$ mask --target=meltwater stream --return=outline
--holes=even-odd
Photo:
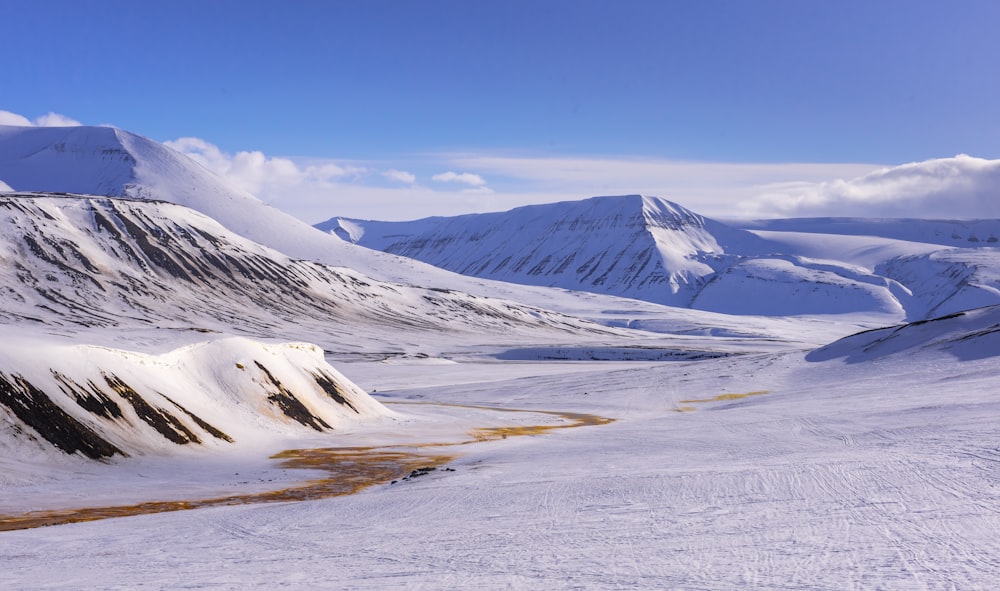
[[[560,417],[564,422],[552,424],[476,428],[469,432],[471,439],[455,442],[426,443],[414,445],[296,449],[283,451],[271,457],[282,461],[281,468],[319,470],[327,472],[325,477],[278,490],[225,496],[196,500],[154,501],[125,505],[33,511],[15,515],[0,515],[0,531],[6,531],[130,516],[224,506],[314,500],[352,494],[372,486],[391,482],[415,473],[425,473],[454,459],[457,454],[424,453],[420,449],[454,447],[521,436],[539,435],[553,430],[607,424],[615,420],[590,414],[552,411],[509,409],[486,406],[451,404],[437,404],[443,406],[506,412],[541,414]],[[432,405],[436,403],[408,403]]]

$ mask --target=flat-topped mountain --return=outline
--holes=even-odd
[[[686,305],[716,271],[731,262],[727,252],[764,249],[762,240],[748,232],[726,226],[666,200],[650,196],[630,195],[520,207],[507,212],[432,218],[410,222],[374,222],[335,218],[315,226],[346,240],[372,248],[417,259],[458,273],[499,280],[605,293],[677,305]]]

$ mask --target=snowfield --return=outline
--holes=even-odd
[[[520,414],[486,413],[448,406],[392,404],[397,400],[492,405],[508,408],[588,412],[618,419],[612,423],[434,450],[458,455],[443,471],[326,500],[216,508],[0,533],[5,588],[194,588],[199,589],[344,588],[599,588],[992,589],[998,566],[998,465],[994,360],[913,362],[903,358],[848,365],[840,361],[808,363],[799,352],[687,362],[641,363],[475,363],[439,364],[358,362],[343,367],[362,387],[378,387],[380,400],[410,419],[399,431],[359,436],[367,444],[413,444],[460,437],[454,426],[540,423],[550,419]],[[160,470],[178,474],[156,498],[198,496],[182,461]],[[128,464],[103,468],[84,482],[100,491],[127,481]],[[38,506],[58,481],[14,489],[26,506]],[[205,491],[228,484],[199,473]],[[232,472],[249,473],[235,460]]]
[[[446,242],[403,243],[468,265],[478,255],[502,264],[511,234],[532,236],[524,265],[529,285],[466,276],[344,242],[391,238],[397,227],[340,219],[332,237],[272,210],[166,147],[127,132],[98,128],[0,128],[0,335],[0,589],[830,589],[995,589],[1000,568],[1000,393],[1000,282],[996,222],[825,219],[721,224],[655,197],[608,197],[407,228],[431,232]],[[588,266],[591,291],[560,262],[601,255]],[[474,233],[491,253],[475,254],[467,241]]]

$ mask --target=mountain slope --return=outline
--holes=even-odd
[[[469,293],[478,296],[498,296],[547,308],[555,298],[576,307],[578,298],[570,294],[557,294],[545,289],[531,289],[463,276],[411,259],[346,243],[262,202],[184,155],[162,144],[125,131],[104,127],[76,127],[54,128],[0,126],[0,181],[20,192],[60,192],[107,196],[119,196],[176,203],[205,214],[234,233],[277,250],[288,257],[348,268],[362,281],[377,280]],[[611,303],[610,307],[622,307],[624,303]]]
[[[534,285],[545,285],[624,296],[652,302],[728,314],[791,315],[865,312],[902,317],[903,311],[897,296],[906,291],[890,279],[875,275],[867,268],[847,262],[799,255],[782,250],[782,245],[762,236],[703,217],[669,201],[653,197],[632,195],[518,208],[502,213],[425,219],[412,222],[371,222],[335,218],[316,227],[358,244],[416,258],[463,274]]]
[[[826,361],[841,359],[849,363],[860,363],[891,356],[910,357],[917,355],[941,356],[946,355],[962,360],[983,359],[1000,355],[1000,307],[995,305],[951,314],[932,319],[867,331],[846,337],[812,352],[806,358],[810,361]]]
[[[522,207],[503,213],[480,214],[402,222],[369,222],[335,218],[316,227],[367,247],[421,260],[459,273],[504,281],[593,291],[683,306],[726,259],[727,248],[760,249],[763,241],[747,232],[730,228],[662,199],[636,195],[617,197],[597,197],[581,201]]]
[[[414,273],[412,262],[334,240],[294,217],[264,203],[249,193],[233,185],[186,156],[162,144],[129,132],[108,127],[26,127],[0,126],[0,180],[17,192],[59,192],[165,201],[185,206],[209,216],[239,235],[277,250],[291,257],[347,267],[384,280],[419,284],[434,273],[419,269]],[[448,287],[447,276],[434,282]]]
[[[531,285],[542,285],[614,295],[723,314],[781,316],[863,313],[918,320],[957,310],[1000,303],[1000,277],[993,271],[1000,262],[1000,249],[990,246],[1000,234],[1000,222],[989,220],[974,221],[815,219],[741,222],[731,226],[698,215],[678,205],[657,198],[632,195],[518,208],[509,212],[426,219],[409,222],[378,222],[335,218],[316,226],[347,241],[417,259],[463,274]]]
[[[1000,220],[939,220],[904,218],[797,218],[789,219],[758,220],[734,223],[734,226],[749,230],[795,232],[857,236],[873,236],[922,243],[963,248],[1000,245]]]
[[[393,344],[406,335],[426,341],[432,336],[493,334],[558,335],[608,333],[596,325],[515,303],[437,289],[418,288],[376,281],[350,270],[290,258],[233,233],[201,214],[175,204],[115,198],[40,194],[9,194],[0,196],[0,287],[6,301],[0,319],[5,324],[35,323],[72,332],[94,328],[151,328],[196,329],[284,339],[308,339],[332,350],[357,350],[366,344]]]
[[[360,423],[391,414],[324,362],[324,351],[352,354],[447,350],[467,342],[581,342],[613,336],[643,338],[643,333],[607,328],[574,318],[504,300],[376,281],[351,270],[293,259],[233,233],[202,214],[173,203],[93,196],[15,193],[0,195],[0,324],[0,453],[22,458],[59,451],[97,459],[135,454],[177,453],[186,447],[208,448]],[[258,342],[258,338],[315,342],[319,344],[275,345]]]

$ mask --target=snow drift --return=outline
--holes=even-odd
[[[915,322],[879,329],[866,331],[846,337],[810,353],[806,359],[810,361],[826,361],[841,359],[849,363],[858,363],[891,356],[936,355],[947,355],[962,360],[983,359],[1000,355],[1000,306],[991,306],[950,314],[929,320]]]

